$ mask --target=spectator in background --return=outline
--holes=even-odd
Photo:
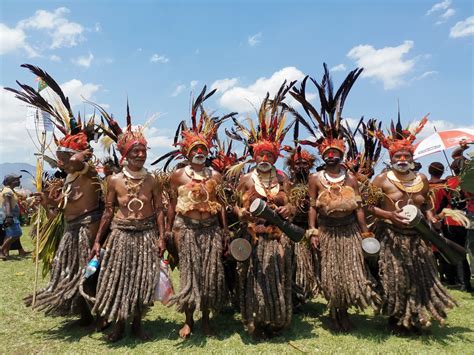
[[[455,176],[447,177],[446,184],[446,194],[439,203],[436,213],[441,213],[444,208],[465,211],[467,208],[465,192],[461,189],[459,176],[465,164],[466,158],[461,154],[465,149],[457,148],[461,152],[455,158],[450,167]],[[467,231],[466,227],[451,217],[447,216],[443,219],[442,226],[442,230],[445,237],[462,246],[466,247]],[[447,275],[448,283],[461,283],[461,290],[472,292],[472,288],[470,282],[471,275],[467,258],[466,258],[451,270]]]
[[[14,189],[20,186],[21,175],[13,174],[9,174],[4,177],[3,183],[4,187],[1,192],[0,197],[0,202],[2,203],[5,214],[5,218],[3,222],[4,236],[3,244],[0,249],[0,259],[6,260],[9,255],[9,252],[15,242],[19,242],[22,232],[20,222],[20,208],[18,203],[18,199],[15,193]],[[20,255],[25,255],[29,253],[24,251],[20,244],[18,249]]]
[[[445,169],[444,165],[439,162],[434,162],[429,165],[428,170],[430,176],[429,183],[431,196],[433,207],[435,212],[439,213],[439,207],[441,202],[447,195],[446,184],[446,180],[442,179]],[[434,255],[436,259],[438,267],[438,271],[440,276],[440,280],[443,282],[447,282],[447,276],[451,271],[450,265],[446,261],[441,255],[435,246],[432,246]],[[437,223],[432,226],[439,231],[441,230],[441,223]]]

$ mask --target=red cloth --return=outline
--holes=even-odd
[[[454,192],[450,190],[453,190],[458,189],[460,185],[460,180],[458,176],[448,177],[447,182],[448,189],[446,192],[447,202],[447,206],[444,207],[452,209],[451,200],[453,193]],[[456,221],[451,217],[446,217],[444,221],[445,224],[449,226],[462,226],[462,224]]]

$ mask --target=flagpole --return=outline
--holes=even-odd
[[[36,296],[38,280],[39,262],[39,247],[40,233],[41,211],[41,206],[39,206],[37,215],[36,224],[36,244],[35,267],[35,274],[33,294],[32,305],[32,309],[34,309],[36,301]],[[46,140],[46,132],[44,129],[41,133],[41,156],[37,159],[40,159],[39,163],[41,167],[40,171],[43,172],[44,164],[44,159]],[[35,178],[42,180],[42,176]],[[42,187],[41,185],[38,192],[41,192]]]

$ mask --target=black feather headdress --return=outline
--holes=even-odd
[[[330,148],[335,148],[344,152],[345,148],[344,139],[347,133],[345,127],[341,126],[342,117],[342,113],[346,99],[354,83],[362,72],[363,68],[357,68],[349,73],[337,91],[334,93],[333,85],[327,65],[324,62],[324,74],[320,84],[308,76],[304,78],[299,88],[294,88],[291,94],[302,106],[309,119],[308,122],[300,116],[297,118],[308,131],[316,140],[315,142],[309,141],[301,141],[302,144],[306,144],[318,147],[321,154]],[[306,86],[308,78],[316,86],[321,107],[319,111],[310,103],[306,93]],[[318,130],[322,136],[315,134]]]

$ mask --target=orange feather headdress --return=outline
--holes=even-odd
[[[187,157],[192,148],[198,145],[204,145],[209,152],[214,146],[218,129],[225,120],[238,114],[235,112],[219,117],[212,117],[204,110],[203,103],[217,91],[215,89],[206,94],[207,87],[205,85],[201,92],[193,102],[191,113],[191,125],[189,128],[184,120],[180,122],[176,131],[173,145],[179,148],[167,153],[154,161],[151,165],[154,165],[166,159],[164,166],[165,171],[173,159],[182,159]]]
[[[375,131],[375,135],[380,141],[385,148],[389,150],[390,157],[392,157],[396,152],[404,150],[411,152],[413,154],[415,150],[414,142],[418,133],[423,129],[428,120],[428,114],[422,118],[416,127],[412,130],[407,129],[403,129],[401,124],[400,117],[400,113],[398,113],[398,120],[395,126],[392,120],[391,125],[388,135],[385,135],[382,130],[379,129]]]
[[[295,81],[287,85],[285,80],[274,98],[270,99],[268,93],[262,102],[259,109],[256,128],[252,118],[247,119],[249,125],[247,129],[242,123],[233,117],[234,127],[229,131],[226,130],[226,134],[233,139],[242,142],[249,153],[244,158],[251,158],[234,165],[229,171],[230,174],[237,175],[246,164],[252,161],[261,152],[266,150],[272,152],[276,158],[279,156],[282,148],[282,143],[287,133],[294,123],[294,120],[287,125],[286,124],[287,113],[292,109],[283,102],[286,95],[295,83]]]

